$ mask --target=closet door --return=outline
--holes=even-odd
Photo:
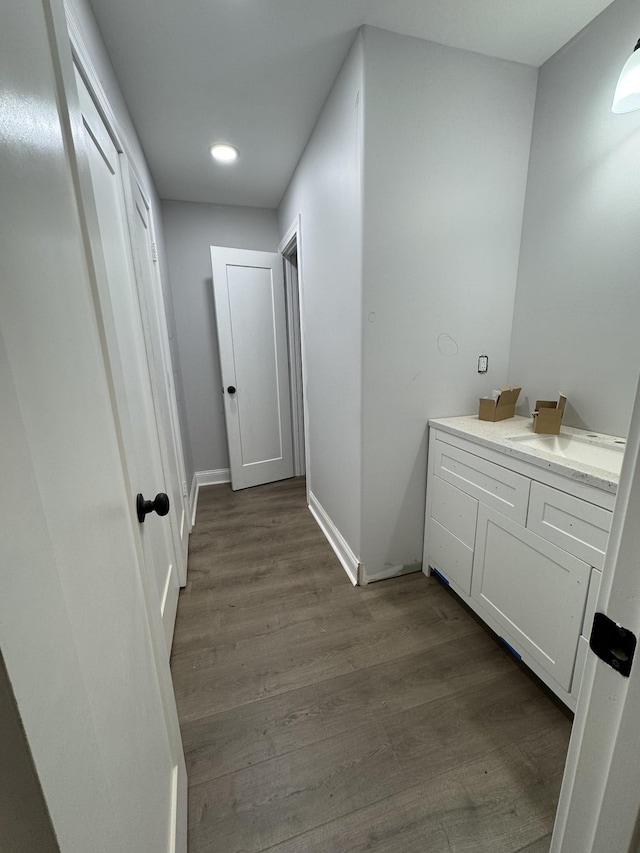
[[[75,147],[66,110],[67,98],[75,103],[73,72],[62,2],[25,0],[0,6],[0,78],[4,96],[0,132],[0,166],[4,217],[0,235],[2,282],[0,289],[0,528],[0,646],[58,844],[65,853],[166,853],[186,850],[185,798],[181,793],[185,773],[162,625],[142,562],[126,464],[105,344],[102,309],[95,285],[98,275],[86,238],[92,227],[78,188],[85,172],[76,168]],[[78,114],[72,106],[72,127],[79,128]]]
[[[103,274],[97,277],[118,414],[131,489],[129,496],[131,511],[135,516],[138,493],[151,500],[168,489],[162,462],[159,430],[156,418],[131,246],[129,236],[119,154],[80,75],[76,70],[76,76],[96,210],[98,243],[93,247],[97,263],[103,267]],[[138,527],[146,567],[154,579],[157,603],[164,624],[168,650],[172,641],[179,588],[176,559],[169,518],[150,512]]]
[[[186,584],[188,541],[190,528],[186,504],[187,487],[181,449],[180,430],[169,345],[168,328],[160,279],[157,273],[157,249],[154,237],[150,205],[129,164],[121,154],[129,222],[129,228],[144,334],[144,339],[148,364],[166,486],[171,500],[172,509],[169,516],[181,586]]]

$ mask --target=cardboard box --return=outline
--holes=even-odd
[[[521,386],[506,386],[499,389],[500,393],[497,399],[489,398],[480,398],[478,418],[482,420],[495,422],[514,417],[515,413],[515,407],[521,390]]]
[[[546,401],[542,400],[536,401],[535,411],[533,413],[533,429],[535,433],[542,434],[559,434],[567,400],[566,396],[561,394],[558,401]]]

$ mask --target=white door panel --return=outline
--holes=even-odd
[[[82,131],[76,106],[71,55],[61,4],[26,0],[0,7],[0,78],[5,96],[0,124],[0,167],[4,216],[0,236],[3,281],[0,287],[0,527],[0,645],[57,839],[64,853],[185,853],[187,837],[182,816],[187,799],[178,797],[185,774],[162,626],[142,563],[109,370],[105,357],[104,319],[95,286],[96,277],[85,237],[93,232],[77,190],[79,183],[90,187],[85,161],[78,170],[73,151]],[[74,141],[66,114],[67,84],[72,100],[72,127],[80,132]]]
[[[157,425],[159,433],[162,462],[166,484],[172,507],[169,517],[171,531],[174,542],[179,581],[182,585],[186,584],[186,577],[189,525],[187,521],[187,506],[183,486],[185,474],[179,438],[180,433],[170,354],[168,350],[168,332],[163,298],[155,260],[157,256],[153,234],[150,207],[134,175],[129,168],[127,194],[129,199],[130,229],[138,287],[138,295],[143,322],[146,351]]]
[[[629,676],[624,676],[587,649],[584,669],[551,846],[551,853],[600,853],[605,850],[620,853],[636,853],[638,848],[640,817],[640,786],[637,781],[640,762],[640,739],[637,732],[640,715],[640,652],[637,647]],[[637,390],[605,559],[597,597],[596,611],[607,615],[615,625],[623,627],[637,638],[640,634],[640,524],[640,385]],[[616,648],[612,637],[612,649]]]
[[[230,460],[232,488],[239,489],[293,476],[293,460],[290,393],[284,289],[282,259],[280,254],[212,247],[213,282],[222,374],[225,398],[225,412]]]
[[[76,79],[85,130],[88,155],[100,237],[100,252],[105,274],[98,282],[111,368],[117,397],[118,414],[129,476],[135,492],[128,496],[134,513],[137,492],[151,500],[166,489],[142,326],[142,320],[137,292],[118,153],[84,83],[76,70]],[[158,602],[169,649],[172,641],[179,586],[174,545],[171,537],[170,520],[150,512],[138,529],[143,547],[145,562],[155,581]]]

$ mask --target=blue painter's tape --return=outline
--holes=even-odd
[[[436,569],[436,568],[432,567],[432,573],[436,575],[439,579],[441,581],[447,586],[451,585],[450,584],[449,580],[440,572]]]
[[[501,642],[505,645],[514,656],[517,660],[521,660],[522,656],[502,637],[500,636],[499,638]]]

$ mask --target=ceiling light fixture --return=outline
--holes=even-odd
[[[640,40],[638,40],[633,52],[623,67],[615,92],[612,107],[612,112],[618,114],[627,113],[640,108]]]
[[[210,149],[210,152],[213,158],[219,162],[224,163],[230,163],[235,161],[238,157],[239,152],[234,146],[224,143],[214,144]]]

